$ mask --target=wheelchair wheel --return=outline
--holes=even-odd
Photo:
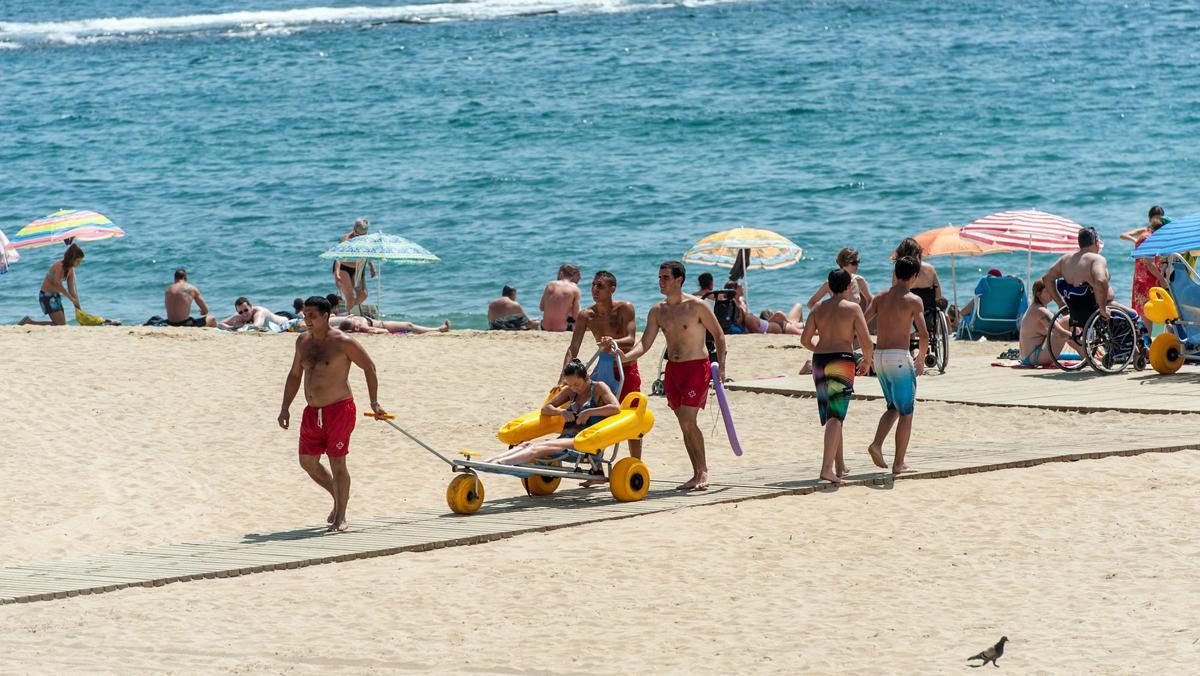
[[[1097,312],[1092,315],[1085,326],[1083,337],[1084,356],[1089,366],[1101,373],[1118,373],[1127,368],[1137,355],[1140,337],[1136,325],[1130,316],[1119,308],[1109,306],[1110,318],[1106,320]]]
[[[484,499],[484,488],[482,483],[475,474],[459,474],[452,480],[447,488],[446,495],[447,504],[455,514],[472,514],[480,508]]]
[[[1149,352],[1150,365],[1160,374],[1173,374],[1184,364],[1183,346],[1177,337],[1170,333],[1165,333],[1158,336],[1152,341]]]
[[[649,487],[650,477],[647,465],[638,458],[626,457],[617,462],[613,467],[610,476],[610,490],[614,498],[623,502],[639,501],[645,497]]]
[[[561,482],[561,477],[533,476],[520,479],[523,486],[529,495],[536,496],[545,496],[553,494],[559,486]],[[551,463],[544,463],[548,466],[561,467],[561,461],[555,461]]]
[[[1068,371],[1077,371],[1083,369],[1087,364],[1085,359],[1081,355],[1077,362],[1063,361],[1060,356],[1053,348],[1053,327],[1058,325],[1060,320],[1068,323],[1067,330],[1071,331],[1073,339],[1075,336],[1075,332],[1069,325],[1069,311],[1067,307],[1061,307],[1053,316],[1051,323],[1051,330],[1047,334],[1044,350],[1051,355],[1054,364],[1061,369]]]
[[[945,312],[939,310],[937,314],[935,329],[935,335],[931,336],[931,348],[934,352],[935,360],[935,365],[940,373],[944,373],[946,369],[949,359],[949,349],[950,335],[948,321]]]

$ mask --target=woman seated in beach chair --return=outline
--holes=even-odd
[[[548,416],[556,415],[564,418],[563,433],[558,438],[523,442],[500,455],[485,460],[490,463],[513,465],[524,464],[540,459],[553,457],[566,451],[574,450],[574,437],[586,428],[620,412],[620,405],[612,391],[605,383],[591,379],[583,362],[573,358],[562,371],[564,388],[543,406],[541,413]],[[564,408],[559,408],[565,403],[569,404]]]

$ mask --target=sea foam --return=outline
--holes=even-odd
[[[124,38],[141,39],[162,35],[176,36],[194,33],[215,33],[232,35],[248,33],[261,34],[296,32],[315,27],[354,26],[389,23],[433,23],[503,19],[555,14],[570,15],[615,13],[666,9],[733,2],[738,0],[688,0],[684,2],[651,2],[632,0],[472,0],[467,2],[399,5],[378,7],[316,7],[285,10],[245,11],[165,17],[100,18],[49,22],[0,22],[0,44],[5,46],[36,43],[80,44]]]

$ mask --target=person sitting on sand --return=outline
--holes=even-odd
[[[851,274],[852,281],[847,298],[857,304],[865,311],[871,301],[872,297],[867,280],[858,274],[861,258],[859,252],[855,249],[849,247],[840,249],[835,259],[838,268]],[[828,282],[825,282],[810,298],[807,305],[810,311],[822,298],[830,293]]]
[[[823,456],[819,478],[837,485],[843,484],[842,477],[848,474],[843,451],[843,425],[853,393],[854,375],[867,375],[873,356],[864,313],[859,305],[850,299],[852,275],[841,267],[830,272],[827,281],[830,297],[818,303],[810,315],[801,337],[801,343],[813,353],[812,372],[816,390],[819,418],[824,430]],[[863,345],[864,358],[856,363],[853,347],[856,339]]]
[[[364,302],[368,296],[365,280],[361,275],[356,281],[356,276],[359,272],[360,261],[352,260],[336,260],[333,265],[333,271],[335,283],[346,303],[347,311]],[[369,221],[364,218],[360,218],[355,221],[351,232],[342,236],[339,242],[345,242],[350,239],[366,235],[369,228]],[[367,262],[368,270],[373,278],[377,274],[373,263]]]
[[[80,310],[81,306],[76,288],[75,269],[86,256],[78,244],[72,243],[66,249],[62,259],[51,264],[42,282],[39,292],[39,303],[44,314],[48,316],[49,320],[34,320],[26,315],[18,324],[23,325],[36,325],[45,326],[66,324],[66,317],[62,303],[62,296],[66,295],[76,309]]]
[[[1070,338],[1069,332],[1061,325],[1050,326],[1054,313],[1046,306],[1054,299],[1043,281],[1039,279],[1033,282],[1032,291],[1032,303],[1022,318],[1019,331],[1020,363],[1025,366],[1047,366],[1053,364],[1053,356],[1060,354],[1064,344],[1070,342],[1075,350],[1079,349]],[[1051,342],[1052,353],[1045,352],[1046,337],[1052,331],[1054,336]]]
[[[165,320],[167,325],[175,327],[216,327],[217,323],[216,318],[208,315],[208,308],[198,288],[189,283],[187,272],[184,268],[178,268],[174,274],[174,283],[167,288],[164,295],[164,303],[167,315]],[[193,301],[197,305],[201,314],[197,317],[191,317],[191,308]]]
[[[505,285],[502,289],[501,296],[490,303],[488,309],[488,317],[489,329],[515,331],[537,329],[541,326],[538,321],[530,319],[516,299],[517,291],[515,287]]]
[[[574,449],[574,437],[588,427],[620,412],[620,406],[614,394],[607,384],[591,379],[583,362],[578,359],[571,359],[562,371],[563,389],[542,407],[541,414],[548,416],[562,416],[564,420],[563,432],[559,437],[549,440],[536,440],[522,443],[500,455],[489,458],[486,462],[511,465],[528,463],[541,458],[551,457],[563,451]],[[570,402],[566,408],[559,408],[562,404]]]
[[[580,268],[571,264],[564,264],[559,268],[557,279],[548,283],[545,288],[539,306],[543,314],[541,325],[542,330],[559,332],[573,329],[574,321],[579,312],[581,295],[578,285],[580,278]]]
[[[427,327],[404,321],[381,320],[358,315],[348,315],[340,317],[332,318],[329,326],[345,332],[353,332],[373,334],[421,334],[433,332],[440,332],[444,333],[450,331],[450,321],[446,320],[438,327]]]
[[[255,306],[245,297],[239,297],[235,302],[235,314],[218,323],[217,328],[233,331],[243,327],[250,327],[262,331],[269,330],[268,325],[280,329],[288,324],[290,318],[276,314],[262,306]]]

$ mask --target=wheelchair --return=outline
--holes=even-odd
[[[1055,365],[1067,371],[1078,371],[1087,366],[1101,374],[1115,374],[1123,371],[1132,364],[1135,370],[1144,370],[1148,364],[1149,356],[1139,318],[1129,310],[1111,303],[1106,306],[1111,317],[1105,319],[1090,300],[1067,298],[1067,304],[1053,315],[1044,348],[1050,354]],[[1052,342],[1054,334],[1053,327],[1060,326],[1064,321],[1070,333],[1070,342],[1078,346],[1080,359],[1076,361],[1064,360],[1053,347]]]
[[[950,331],[948,318],[945,311],[937,306],[925,309],[924,316],[929,335],[930,345],[925,360],[925,368],[936,368],[939,373],[944,373],[948,364],[950,347]],[[910,350],[915,361],[918,354],[919,346],[919,341],[915,335],[910,339]]]

